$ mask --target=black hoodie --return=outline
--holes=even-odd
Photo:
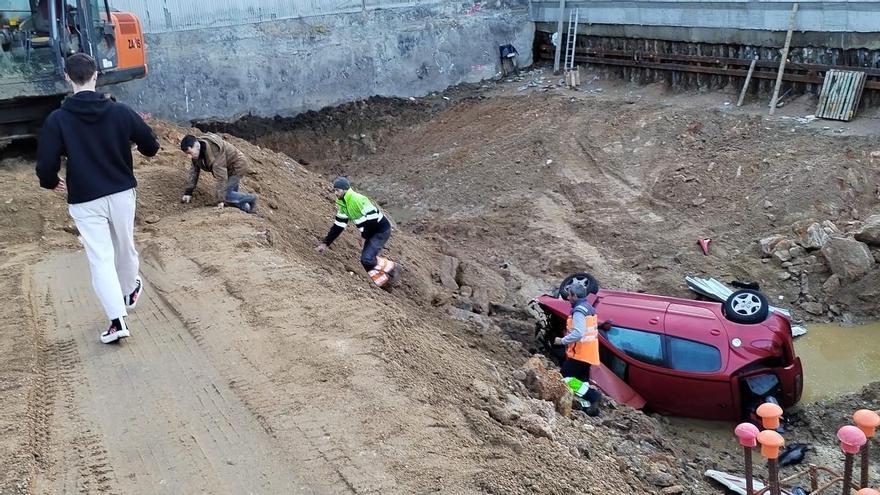
[[[73,204],[86,202],[136,187],[137,183],[133,171],[131,142],[136,143],[139,152],[146,156],[153,156],[159,151],[159,144],[152,130],[135,111],[123,104],[114,102],[104,95],[91,91],[83,91],[65,99],[60,109],[53,111],[43,125],[38,144],[36,172],[42,187],[53,190],[57,185],[62,156],[67,156],[66,177],[69,203]]]

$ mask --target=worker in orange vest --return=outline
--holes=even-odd
[[[564,378],[574,377],[588,387],[574,391],[581,408],[591,415],[597,415],[601,394],[595,387],[589,385],[590,371],[591,365],[599,365],[598,319],[594,308],[586,300],[587,290],[584,285],[576,283],[569,286],[566,291],[566,296],[573,306],[567,322],[566,333],[564,337],[557,337],[554,341],[555,345],[566,346],[565,359],[561,368],[561,372]]]

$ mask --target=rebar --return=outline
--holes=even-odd
[[[778,459],[769,459],[768,462],[769,479],[770,495],[781,495],[780,488],[779,478]]]

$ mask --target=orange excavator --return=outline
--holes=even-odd
[[[132,14],[110,10],[109,0],[0,0],[0,149],[13,140],[35,136],[45,117],[59,105],[69,90],[64,78],[64,62],[67,56],[80,52],[90,54],[97,62],[99,71],[98,86],[119,83],[146,76],[147,70],[144,39],[140,20]]]

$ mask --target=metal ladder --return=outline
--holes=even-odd
[[[575,60],[577,32],[579,21],[579,8],[570,11],[570,16],[567,36],[564,68],[567,70],[572,70],[575,66]]]

